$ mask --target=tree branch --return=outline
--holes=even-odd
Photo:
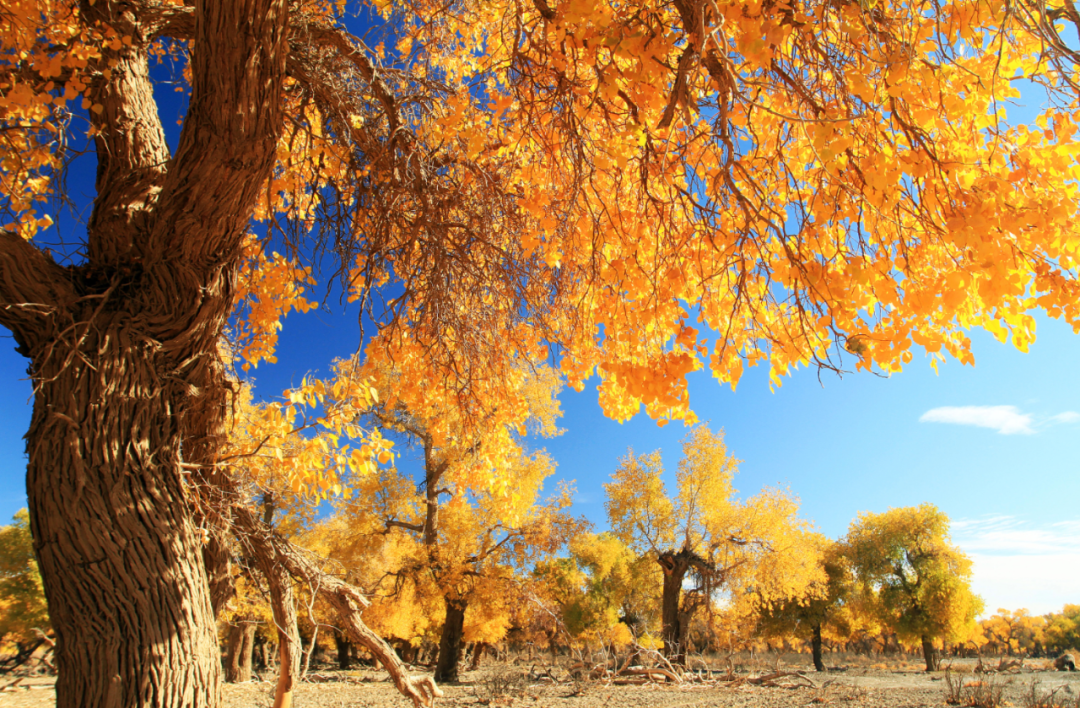
[[[258,196],[272,172],[277,141],[283,129],[283,92],[288,51],[288,3],[284,0],[201,0],[197,3],[192,63],[192,96],[176,155],[162,190],[151,237],[151,258],[182,263],[197,270],[217,270],[220,266],[234,262]]]
[[[43,321],[64,309],[78,297],[66,269],[58,265],[43,251],[13,232],[0,229],[0,324],[10,329],[19,345],[19,352],[28,357],[37,339],[51,331],[51,328],[42,329]]]

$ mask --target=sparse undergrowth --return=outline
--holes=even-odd
[[[974,708],[997,708],[1003,704],[1003,699],[1006,687],[1012,683],[1011,679],[1005,679],[993,674],[985,675],[977,679],[967,679],[953,671],[951,667],[945,669],[945,701],[950,705],[966,706]]]
[[[1028,691],[1024,694],[1022,702],[1023,708],[1080,708],[1080,692],[1075,693],[1066,683],[1045,690],[1041,689],[1039,682],[1035,681],[1028,686]]]
[[[472,691],[478,702],[483,705],[504,706],[526,696],[528,691],[529,679],[528,675],[520,671],[506,668],[500,668],[486,673],[475,684]]]

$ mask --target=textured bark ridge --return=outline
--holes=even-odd
[[[146,358],[153,358],[155,344],[136,340],[124,314],[101,313],[96,317],[97,331],[85,339],[98,350],[89,361],[56,361],[46,354],[34,357],[38,388],[28,440],[29,463],[27,481],[35,543],[53,624],[57,632],[58,704],[97,706],[211,706],[217,702],[220,667],[212,660],[217,641],[201,558],[201,536],[191,521],[179,466],[181,437],[176,420],[158,402],[169,399],[169,383],[160,381]]]
[[[216,706],[220,699],[220,666],[213,613],[203,561],[203,534],[194,516],[187,473],[211,461],[219,443],[228,390],[216,345],[232,303],[238,251],[259,190],[269,176],[282,123],[278,99],[284,85],[288,22],[285,0],[200,0],[194,9],[193,94],[176,157],[168,155],[148,76],[146,49],[155,27],[139,13],[157,3],[82,3],[86,21],[106,23],[133,40],[100,60],[110,66],[90,88],[98,153],[97,194],[88,228],[85,264],[61,269],[46,254],[10,233],[0,233],[0,323],[12,330],[21,352],[28,357],[35,394],[31,426],[27,436],[27,485],[34,537],[50,613],[57,632],[57,705],[117,708]]]

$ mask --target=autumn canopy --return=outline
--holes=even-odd
[[[210,595],[216,543],[239,518],[223,439],[235,387],[225,365],[270,359],[281,316],[312,305],[304,295],[318,261],[374,323],[364,365],[398,370],[394,398],[411,410],[455,406],[462,420],[526,420],[515,390],[529,364],[554,354],[564,381],[578,388],[595,374],[604,411],[622,421],[644,408],[655,419],[693,421],[685,375],[704,366],[734,387],[745,365],[767,364],[775,380],[806,364],[895,372],[918,350],[972,361],[965,329],[981,325],[1023,349],[1034,338],[1033,307],[1080,327],[1076,62],[1061,33],[1077,17],[1071,6],[999,0],[692,0],[609,2],[376,2],[376,8],[324,0],[8,0],[0,14],[0,318],[28,360],[35,393],[27,479],[31,524],[50,610],[60,638],[60,705],[216,705],[218,672]],[[52,210],[64,196],[64,167],[89,134],[98,161],[92,208],[77,241],[51,251]],[[167,144],[155,98],[172,80],[191,95],[175,150]],[[354,467],[373,471],[386,447],[346,415],[325,427],[357,440]],[[371,378],[359,373],[335,391],[317,387],[295,394],[299,402],[370,401]],[[1021,89],[1049,99],[1031,124],[1018,124],[1008,112]],[[357,38],[356,10],[369,15],[376,41]]]

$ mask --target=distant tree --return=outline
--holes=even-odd
[[[621,645],[649,631],[659,615],[656,597],[660,574],[653,559],[639,556],[616,536],[608,533],[598,534],[579,534],[569,544],[570,556],[539,562],[534,573],[539,580],[545,596],[551,599],[560,612],[563,625],[572,638],[584,643],[605,642]]]
[[[832,623],[840,626],[840,632],[846,631],[845,605],[850,613],[852,590],[852,575],[839,543],[829,540],[818,534],[814,534],[812,546],[822,573],[800,597],[781,598],[770,603],[760,603],[761,628],[767,633],[788,633],[810,641],[813,661],[816,671],[825,671],[822,655],[823,631]]]
[[[927,671],[937,670],[938,656],[934,646],[934,640],[956,638],[968,631],[982,608],[982,600],[971,592],[971,560],[949,541],[949,521],[947,516],[931,504],[925,503],[916,507],[895,508],[881,514],[861,513],[852,524],[844,541],[844,553],[851,565],[857,581],[873,600],[873,605],[884,623],[904,641],[921,641]]]
[[[251,681],[256,640],[256,633],[261,625],[274,626],[274,620],[270,604],[260,588],[254,583],[252,573],[247,571],[241,572],[237,566],[234,581],[234,594],[227,602],[219,615],[219,627],[225,636],[226,652],[224,668],[226,681],[232,683]]]
[[[1039,616],[1031,616],[1026,609],[1011,611],[999,607],[996,614],[979,622],[986,644],[991,650],[1006,654],[1040,652],[1044,644],[1046,624],[1046,618]]]
[[[736,498],[732,482],[738,461],[728,455],[722,432],[713,433],[705,424],[695,427],[683,441],[683,456],[676,474],[677,490],[674,501],[666,494],[660,451],[638,457],[630,453],[624,457],[608,485],[606,507],[613,532],[638,553],[650,553],[664,572],[661,607],[664,654],[675,662],[684,663],[691,621],[698,610],[709,607],[720,592],[735,596],[752,591],[765,602],[782,597],[798,597],[805,593],[818,572],[808,551],[812,543],[807,524],[796,517],[798,501],[780,490],[767,490],[742,502]],[[693,588],[685,589],[684,582],[689,574],[696,580]]]
[[[430,390],[423,400],[396,395],[418,384],[404,381],[400,370],[388,364],[370,364],[362,369],[379,391],[376,402],[363,417],[373,427],[404,438],[420,453],[420,469],[413,479],[399,468],[375,475],[359,475],[350,486],[340,511],[374,536],[403,535],[409,539],[399,567],[386,569],[394,576],[416,586],[417,594],[439,597],[442,613],[435,681],[456,682],[467,630],[477,640],[490,643],[510,619],[492,614],[494,607],[474,606],[500,594],[498,588],[525,565],[563,545],[581,526],[564,511],[570,504],[570,490],[563,486],[547,502],[540,500],[544,480],[554,472],[554,461],[543,451],[527,451],[522,437],[530,430],[546,436],[560,433],[555,423],[561,413],[556,395],[561,382],[550,367],[523,367],[513,372],[515,396],[478,419],[467,418],[453,401],[442,400]],[[338,370],[346,370],[352,362],[339,362]]]
[[[16,512],[12,525],[0,527],[0,639],[9,639],[23,645],[38,639],[39,633],[47,631],[50,625],[42,583],[33,549],[33,544],[29,526],[29,514],[25,508]]]
[[[1047,624],[1045,634],[1048,647],[1056,651],[1063,651],[1080,648],[1080,604],[1066,604],[1060,613],[1053,613],[1046,615]]]

